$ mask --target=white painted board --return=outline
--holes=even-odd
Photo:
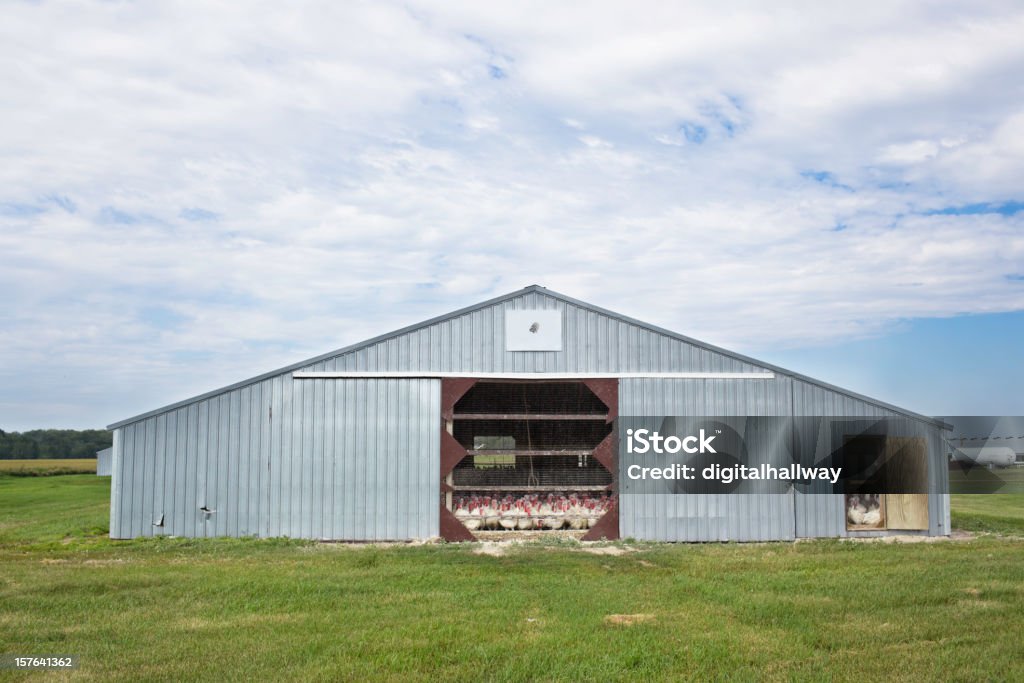
[[[563,347],[562,332],[562,312],[555,310],[507,310],[505,321],[506,351],[561,351]]]

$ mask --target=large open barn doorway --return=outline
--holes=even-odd
[[[613,421],[617,412],[617,379],[500,381],[453,379],[443,383],[442,482],[442,536],[454,540],[540,534],[556,532],[581,538],[618,538]]]
[[[845,510],[847,531],[908,530],[926,531],[929,527],[928,468],[928,448],[924,438],[886,435],[860,435],[846,438],[844,445],[845,465],[856,475],[846,480]]]

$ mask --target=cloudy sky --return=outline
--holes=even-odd
[[[0,13],[0,429],[96,426],[534,283],[929,414],[1024,414],[1024,9],[1018,2],[860,3],[645,3],[220,3],[204,2],[11,2]]]

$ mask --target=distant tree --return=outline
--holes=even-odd
[[[32,430],[22,433],[0,431],[0,459],[50,459],[93,458],[97,451],[112,446],[112,433],[106,430],[67,430],[47,429],[45,430]]]

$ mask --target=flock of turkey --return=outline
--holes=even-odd
[[[847,497],[847,519],[851,524],[861,526],[880,526],[882,519],[880,494],[855,494]]]
[[[556,530],[560,529],[585,530],[595,525],[614,503],[615,497],[603,494],[599,497],[591,497],[586,494],[571,493],[567,495],[549,494],[543,498],[535,494],[528,494],[517,497],[508,494],[501,498],[475,495],[459,497],[455,502],[453,513],[470,531],[485,530]]]

